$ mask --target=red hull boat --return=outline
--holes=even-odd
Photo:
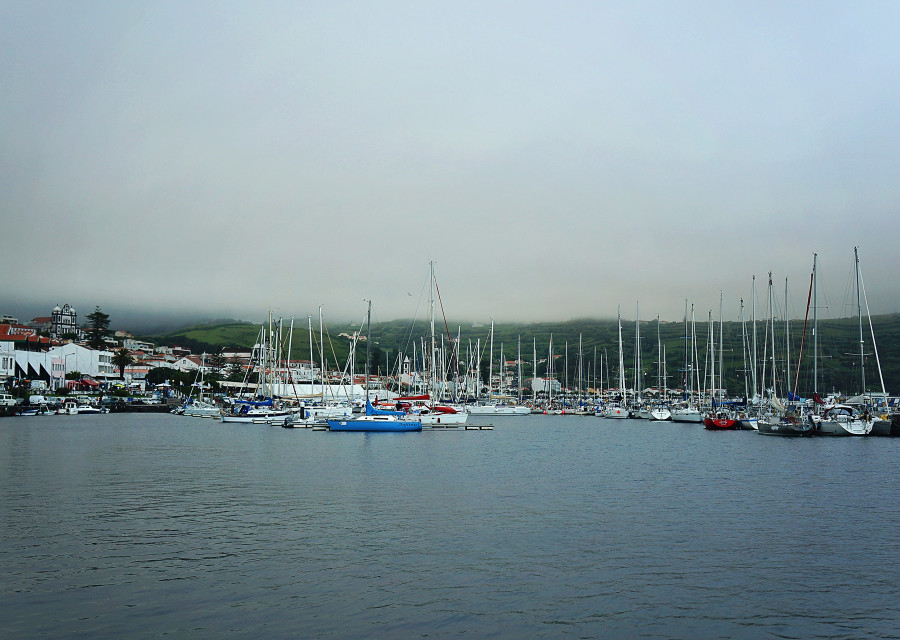
[[[708,416],[704,417],[704,425],[707,430],[736,430],[742,428],[739,420],[728,417],[727,415],[720,414],[714,417]]]

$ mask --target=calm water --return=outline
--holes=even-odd
[[[0,419],[0,507],[2,511],[0,635],[12,638],[186,637],[307,638],[535,638],[900,638],[900,493],[897,478],[900,439],[783,439],[746,432],[708,432],[697,426],[569,416],[494,418],[495,430],[380,434],[314,432],[162,415],[113,414]]]

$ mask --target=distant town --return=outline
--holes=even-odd
[[[109,316],[98,307],[80,323],[75,307],[65,304],[53,307],[50,315],[24,320],[6,315],[0,317],[0,387],[22,398],[28,393],[40,391],[63,395],[72,392],[125,391],[140,394],[150,393],[157,387],[166,387],[171,379],[175,388],[190,385],[191,374],[209,373],[212,380],[227,386],[226,376],[236,380],[244,380],[251,361],[251,351],[224,351],[209,357],[178,346],[160,346],[137,339],[126,330],[109,330]],[[304,363],[309,378],[316,373],[310,363]],[[147,375],[155,368],[163,373],[150,380]]]

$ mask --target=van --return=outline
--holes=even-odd
[[[41,395],[29,395],[29,404],[34,405],[44,405],[48,404],[48,400],[45,396]]]
[[[4,393],[0,393],[0,406],[16,406],[16,401],[15,397],[9,394]]]

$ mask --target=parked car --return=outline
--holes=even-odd
[[[15,397],[9,394],[4,393],[0,393],[0,406],[14,406],[18,403]]]

